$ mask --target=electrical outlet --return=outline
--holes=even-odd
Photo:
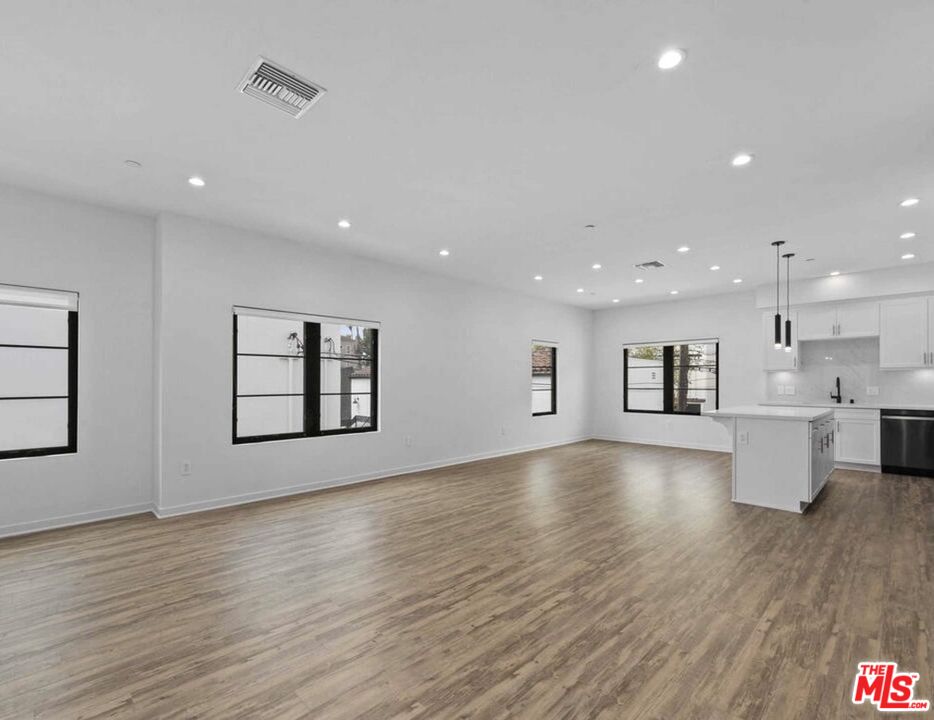
[[[405,435],[403,439],[404,445],[407,447],[411,447],[413,444],[413,437],[410,435]]]
[[[785,395],[785,386],[783,385],[778,385],[777,388],[777,395],[781,396]]]
[[[743,445],[749,445],[749,435],[748,431],[741,431],[738,435],[738,444]]]
[[[180,467],[180,474],[183,476],[188,476],[191,474],[192,468],[191,462],[186,460],[181,462]]]
[[[879,396],[879,386],[867,386],[866,392],[867,396]]]
[[[790,396],[794,396],[796,393],[796,387],[793,385],[786,385],[785,388],[785,394]]]
[[[501,426],[501,434],[502,436],[506,436],[507,434],[507,429],[505,425]]]

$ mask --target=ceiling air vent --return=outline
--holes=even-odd
[[[655,269],[664,267],[664,263],[654,260],[634,265],[636,268],[644,270],[651,269]]]
[[[260,57],[246,74],[238,88],[242,92],[265,102],[295,118],[299,118],[326,92],[325,88],[308,81],[264,58]]]

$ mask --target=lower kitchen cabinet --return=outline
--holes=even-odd
[[[841,463],[849,463],[867,465],[879,465],[881,461],[880,444],[880,414],[879,410],[857,409],[841,409],[835,411],[835,461]]]

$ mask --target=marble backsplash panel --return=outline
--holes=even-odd
[[[767,373],[766,400],[786,402],[830,402],[830,395],[834,390],[836,377],[840,377],[843,402],[848,403],[852,397],[856,403],[883,404],[934,404],[934,369],[898,370],[880,370],[879,365],[879,338],[860,338],[801,342],[799,352],[799,371]],[[794,385],[795,396],[779,395],[779,387]],[[870,387],[878,387],[878,395],[872,397],[866,390]]]

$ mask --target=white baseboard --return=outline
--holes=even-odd
[[[713,445],[698,443],[688,443],[664,440],[655,440],[651,439],[621,436],[601,435],[594,435],[594,439],[616,442],[621,442],[646,445],[670,447],[728,453],[732,453],[732,448],[728,445]]]
[[[0,526],[0,538],[10,537],[104,520],[145,513],[153,511],[152,503],[147,502],[138,504],[114,508],[86,512],[33,521]]]
[[[871,465],[843,462],[835,462],[834,469],[850,470],[874,473],[882,473],[881,466],[877,465]]]
[[[436,469],[482,460],[512,455],[571,444],[592,439],[589,435],[571,439],[470,455],[433,462],[404,466],[320,482],[295,485],[287,487],[213,499],[166,507],[159,506],[153,507],[152,512],[158,519],[239,505],[270,499],[295,495],[393,477],[410,473]]]

